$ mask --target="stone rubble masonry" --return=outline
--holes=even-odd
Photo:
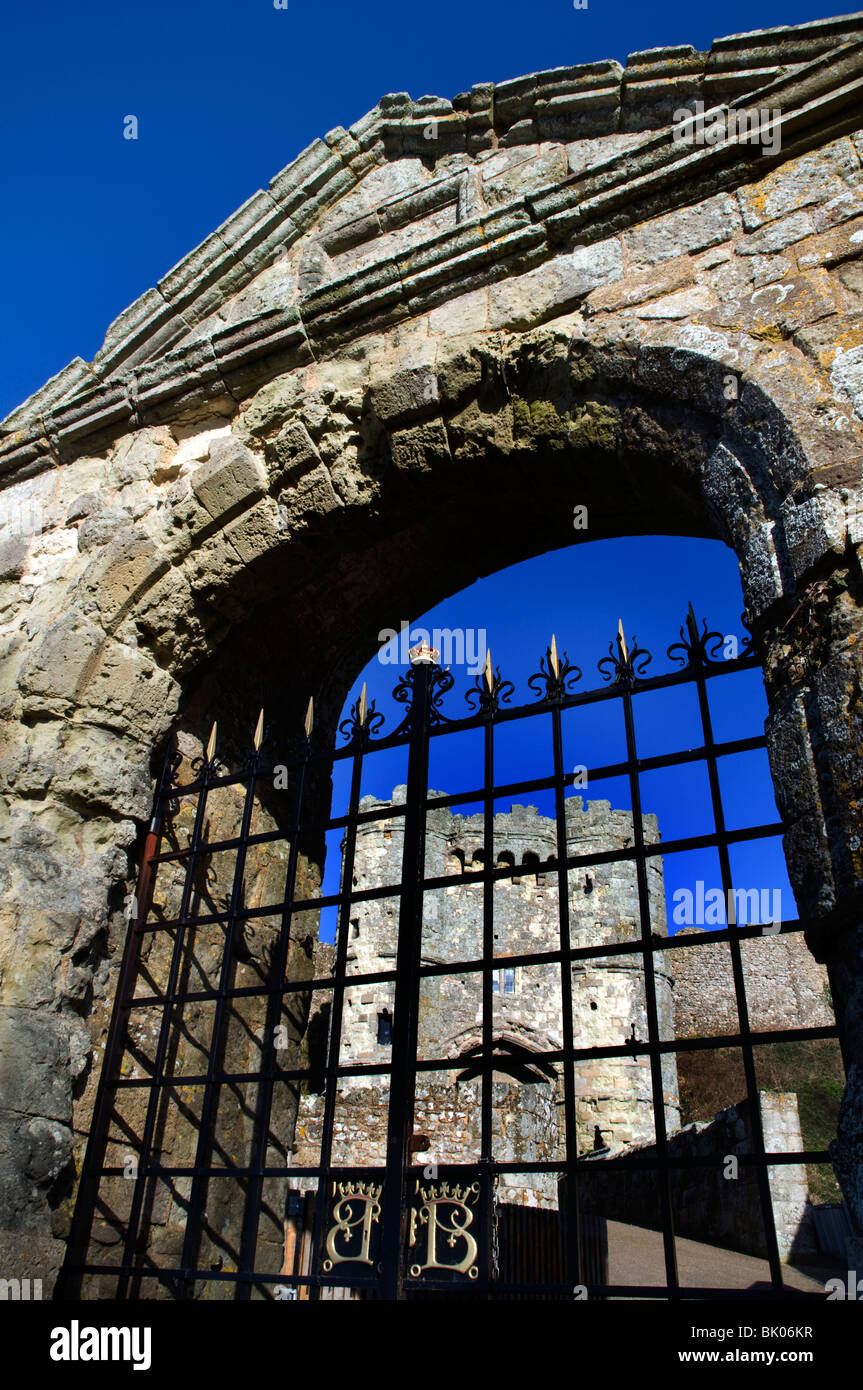
[[[764,1257],[768,1251],[755,1168],[738,1163],[736,1177],[726,1159],[753,1153],[748,1101],[744,1101],[719,1112],[711,1122],[690,1124],[668,1139],[669,1158],[716,1160],[707,1167],[669,1170],[675,1234]],[[579,1188],[585,1209],[618,1220],[661,1228],[657,1176],[643,1170],[628,1174],[603,1173],[600,1161],[588,1165]],[[814,1254],[817,1250],[805,1165],[768,1165],[768,1180],[780,1259],[786,1260]],[[803,1152],[796,1093],[761,1091],[759,1095],[765,1154]],[[654,1157],[654,1146],[635,1146],[631,1154],[636,1158]]]
[[[711,535],[733,548],[764,667],[769,752],[790,875],[810,946],[827,967],[850,1068],[835,1158],[859,1239],[863,1239],[863,1015],[863,828],[860,813],[863,490],[863,127],[863,24],[856,15],[717,40],[708,54],[680,46],[478,86],[450,101],[392,94],[349,130],[337,127],[311,146],[119,318],[92,363],[76,360],[0,424],[0,722],[0,1230],[9,1276],[41,1277],[47,1292],[63,1250],[126,924],[122,905],[134,889],[159,753],[175,730],[204,742],[216,710],[223,734],[254,721],[262,699],[293,735],[312,691],[322,730],[333,732],[341,703],[384,628],[525,555],[572,543],[573,504],[588,506],[589,538],[649,533]],[[782,149],[680,146],[670,136],[673,112],[698,100],[782,110]],[[8,517],[41,515],[41,530],[14,535]],[[428,557],[435,543],[446,546],[446,583]]]
[[[464,1162],[479,1157],[480,1083],[462,1075],[482,1040],[482,989],[480,975],[429,976],[420,989],[418,1055],[425,1060],[454,1058],[452,1070],[419,1077],[417,1130],[430,1137],[429,1162]],[[527,865],[529,872],[497,881],[494,888],[495,952],[503,972],[507,957],[560,949],[555,823],[530,807],[516,805],[493,818],[496,868]],[[482,958],[483,884],[459,883],[463,874],[477,871],[483,855],[483,815],[464,817],[445,808],[427,813],[425,877],[450,877],[453,885],[424,894],[422,963],[429,965]],[[580,1148],[592,1149],[597,1124],[612,1151],[655,1137],[649,1061],[641,1058],[585,1061],[576,1068],[576,1118]],[[573,968],[573,1029],[575,1047],[620,1046],[631,1036],[648,1037],[642,956],[602,956]],[[562,1080],[557,1066],[537,1060],[533,1081],[522,1085],[508,1075],[503,1058],[495,1082],[495,1153],[521,1162],[552,1158],[566,1151],[562,1125]],[[641,938],[635,863],[623,860],[568,873],[572,945],[608,945]],[[511,994],[502,975],[494,1002],[493,1033],[496,1048],[515,1046],[534,1054],[563,1047],[561,981],[558,965],[515,966]],[[384,1162],[386,1135],[386,1099],[380,1087],[350,1076],[341,1080],[336,1132],[341,1162]],[[399,903],[396,896],[353,904],[350,923],[347,975],[380,973],[395,968]],[[343,1065],[387,1064],[391,1050],[378,1042],[378,1015],[395,1007],[393,985],[346,987],[340,1056]],[[571,797],[566,802],[567,845],[570,855],[623,850],[632,845],[632,816],[607,802]],[[353,876],[358,891],[399,885],[402,867],[403,817],[396,815],[359,826]],[[523,1202],[557,1207],[556,1180],[511,1178],[507,1181]],[[665,907],[661,858],[647,863],[652,930],[665,934]],[[655,962],[660,1035],[667,1040],[675,1036],[670,984],[660,955]],[[321,1115],[319,1097],[299,1117],[304,1130],[303,1162],[313,1162]],[[676,1071],[672,1057],[664,1066],[666,1125],[680,1127]],[[403,805],[407,788],[400,786],[388,803],[367,795],[360,803],[361,812]],[[643,815],[645,840],[658,841],[656,816]]]
[[[802,933],[767,935],[740,942],[750,1024],[754,1032],[797,1027],[831,1026],[835,1023],[827,972],[807,948]],[[707,944],[672,951],[668,968],[673,978],[676,1035],[680,1038],[738,1033],[739,1023],[729,947],[723,943]],[[704,930],[698,926],[680,929],[674,939],[696,937]]]

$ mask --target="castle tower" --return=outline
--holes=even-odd
[[[493,1080],[495,1159],[519,1161],[549,1160],[562,1154],[562,1071],[539,1056],[563,1045],[560,965],[506,966],[506,959],[560,949],[555,823],[532,807],[516,806],[494,816],[494,867],[513,870],[493,885],[495,954],[502,960],[493,981],[493,1039],[502,1063]],[[459,1059],[451,1070],[420,1073],[417,1084],[415,1131],[428,1134],[430,1162],[469,1162],[479,1156],[480,1081],[472,1072],[472,1059],[482,1040],[482,978],[479,972],[424,977],[420,987],[418,1056]],[[428,813],[425,876],[451,881],[424,894],[422,965],[442,965],[482,957],[483,884],[460,881],[483,867],[484,816],[462,817],[444,809]],[[359,826],[353,884],[357,891],[393,887],[393,894],[353,905],[346,963],[348,976],[393,970],[397,952],[398,892],[402,868],[403,818],[399,815]],[[596,1126],[611,1151],[655,1140],[649,1058],[644,1056],[576,1061],[576,1116],[580,1150],[593,1150]],[[576,962],[572,970],[573,1030],[575,1049],[620,1045],[648,1037],[643,959],[637,952]],[[641,938],[635,862],[619,860],[568,872],[572,946],[604,946]],[[343,1078],[335,1140],[345,1148],[338,1161],[383,1162],[387,1097],[376,1077]],[[389,1059],[394,987],[386,983],[346,987],[341,1064],[373,1064]],[[566,802],[567,851],[569,856],[624,851],[633,844],[632,813],[574,797]],[[545,1176],[516,1175],[510,1181],[512,1199],[534,1205],[556,1206],[556,1184]],[[666,933],[662,860],[659,854],[647,862],[652,932]],[[674,1039],[672,985],[659,955],[654,957],[660,1031],[663,1039]],[[673,1054],[663,1062],[666,1125],[672,1131],[680,1127],[676,1069]],[[361,811],[403,805],[406,789],[397,786],[390,802],[364,797]],[[659,841],[656,816],[643,817],[645,841]],[[301,1132],[312,1136],[314,1103],[309,1102]]]

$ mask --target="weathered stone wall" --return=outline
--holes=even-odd
[[[280,709],[286,728],[298,729],[310,693],[326,730],[382,629],[503,565],[573,541],[572,505],[588,506],[590,539],[645,531],[718,536],[737,553],[748,615],[764,655],[770,754],[791,879],[812,947],[827,963],[850,1076],[835,1159],[861,1237],[863,1230],[863,843],[860,818],[863,402],[860,256],[863,249],[863,136],[856,93],[863,70],[859,17],[718,41],[708,55],[684,48],[477,87],[452,101],[391,96],[349,130],[331,130],[117,320],[92,364],[76,360],[0,426],[4,519],[38,503],[42,529],[22,537],[7,520],[0,559],[0,780],[0,1082],[2,1089],[0,1220],[8,1273],[49,1279],[59,1257],[74,1177],[72,1125],[87,1128],[86,1105],[72,1116],[97,1067],[153,783],[152,751],[178,726],[203,737],[220,703]],[[781,148],[772,154],[733,142],[694,148],[674,143],[669,124],[677,107],[705,98],[781,109]],[[449,558],[445,572],[427,561],[442,543]]]
[[[767,1250],[764,1221],[755,1168],[740,1163],[735,1174],[727,1158],[753,1153],[748,1101],[721,1111],[710,1124],[692,1123],[669,1138],[668,1155],[671,1159],[711,1160],[704,1168],[670,1169],[669,1178],[675,1234],[765,1257]],[[661,1227],[657,1176],[650,1172],[603,1172],[601,1159],[587,1167],[580,1184],[580,1196],[586,1210],[614,1219],[656,1228]],[[768,1165],[768,1176],[778,1248],[782,1260],[814,1253],[817,1249],[810,1209],[805,1165]],[[799,1153],[803,1148],[795,1093],[759,1092],[765,1153]],[[636,1146],[633,1158],[655,1157],[653,1146]]]
[[[548,1162],[562,1158],[559,1123],[560,1094],[556,1082],[539,1077],[521,1084],[502,1073],[494,1073],[492,1100],[492,1144],[496,1162]],[[478,1162],[481,1149],[481,1082],[455,1078],[438,1083],[419,1078],[416,1087],[414,1132],[429,1139],[429,1147],[413,1159],[416,1163],[440,1166]],[[333,1164],[361,1167],[385,1166],[388,1088],[367,1079],[340,1090],[333,1127]],[[558,1203],[557,1174],[501,1174],[497,1200],[556,1211]],[[303,1100],[298,1117],[295,1165],[315,1166],[319,1161],[324,1098],[318,1095]],[[316,1180],[297,1178],[291,1183],[299,1189],[316,1187]]]
[[[801,933],[787,933],[743,940],[740,944],[750,1025],[754,1031],[834,1025],[827,969],[814,959]],[[729,947],[723,943],[707,943],[675,951],[669,968],[673,977],[676,1036],[683,1038],[738,1033],[739,1023]],[[702,927],[683,928],[674,938],[701,935]]]
[[[507,992],[506,957],[560,949],[555,824],[529,807],[513,806],[509,813],[495,814],[493,838],[496,868],[527,867],[532,871],[494,882],[495,953],[500,959],[492,1025],[495,1043],[512,1043],[538,1053],[563,1047],[560,968],[544,965],[513,967],[512,992]],[[484,843],[482,815],[463,817],[444,809],[427,813],[426,878],[451,876],[453,887],[425,893],[421,960],[429,966],[482,957],[483,884],[458,882],[464,873],[480,869]],[[596,1124],[612,1148],[654,1138],[650,1064],[641,1057],[579,1062],[577,1082],[577,1122],[581,1144],[591,1148]],[[635,956],[600,957],[573,970],[573,1030],[575,1047],[620,1046],[633,1036],[648,1037],[642,960]],[[641,937],[635,863],[623,861],[568,872],[572,945],[600,946]],[[482,1041],[482,988],[479,974],[428,977],[421,987],[418,1048],[425,1059],[464,1057]],[[374,974],[394,967],[397,941],[397,903],[376,900],[353,905],[348,973]],[[632,845],[632,816],[601,801],[586,803],[576,796],[566,802],[567,847],[570,855],[607,852]],[[400,884],[404,820],[397,817],[359,827],[354,877],[359,890]],[[373,985],[346,989],[343,1053],[345,1063],[371,1063],[385,1056],[377,1039],[378,1013],[393,1008],[393,987]],[[660,1035],[667,1040],[674,1036],[672,992],[660,957],[655,958]],[[648,874],[652,929],[661,934],[666,930],[661,858],[650,860]],[[676,1072],[669,1058],[665,1087],[666,1121],[672,1129],[679,1124]],[[645,840],[658,841],[656,816],[643,816]],[[360,805],[362,810],[381,809],[388,804],[367,796]],[[404,788],[395,788],[391,805],[404,802]]]
[[[564,1045],[560,972],[557,966],[515,966],[509,983],[504,974],[507,958],[560,949],[555,823],[531,807],[515,806],[494,816],[494,868],[525,867],[530,871],[494,882],[495,955],[500,958],[492,1021],[494,1045],[499,1049],[512,1045],[538,1054]],[[479,974],[428,977],[421,986],[418,1051],[423,1060],[453,1059],[451,1071],[417,1078],[415,1131],[428,1137],[427,1160],[441,1165],[480,1159],[480,1083],[470,1076],[471,1051],[482,1043],[482,986]],[[483,815],[464,817],[442,808],[427,814],[425,877],[451,877],[453,885],[424,894],[422,963],[435,965],[482,958],[483,884],[459,881],[481,867],[484,850]],[[649,1061],[637,1058],[586,1060],[576,1066],[576,1122],[581,1150],[592,1150],[596,1125],[612,1151],[655,1137]],[[493,1083],[493,1153],[498,1162],[550,1160],[566,1152],[562,1124],[562,1080],[557,1066],[539,1060],[531,1080],[512,1080],[503,1055]],[[598,958],[573,970],[573,1029],[576,1048],[613,1046],[648,1036],[642,961],[637,955]],[[635,863],[623,861],[568,872],[572,945],[606,945],[641,937]],[[386,1150],[387,1088],[361,1075],[340,1079],[333,1143],[340,1163],[383,1164]],[[395,896],[352,904],[346,975],[373,974],[395,969],[399,904]],[[340,1051],[341,1065],[388,1065],[391,1046],[378,1041],[378,1015],[394,1007],[394,986],[374,983],[346,988]],[[401,884],[404,818],[396,815],[359,826],[352,880],[357,892]],[[632,816],[605,803],[572,798],[566,802],[567,850],[570,855],[620,850],[632,845]],[[557,1207],[555,1177],[510,1175],[502,1180],[515,1202]],[[309,1095],[300,1106],[301,1164],[317,1164],[323,1100]],[[656,989],[661,1037],[674,1037],[672,990],[660,957],[656,957]],[[661,858],[649,861],[648,877],[652,930],[666,931]],[[680,1125],[674,1057],[664,1060],[666,1125],[673,1131]],[[359,808],[365,812],[404,804],[405,787],[396,787],[390,803],[365,796]],[[645,840],[658,841],[656,816],[643,816]],[[318,996],[313,1004],[313,1029],[320,1012],[328,1003]]]

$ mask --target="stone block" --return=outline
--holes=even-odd
[[[859,166],[850,139],[845,137],[829,145],[800,156],[781,166],[758,183],[743,188],[737,193],[746,231],[751,231],[779,218],[784,218],[800,209],[842,194],[845,190],[846,180],[859,176]]]
[[[0,581],[18,579],[24,573],[31,537],[26,535],[18,535],[0,541]]]
[[[493,329],[503,327],[527,327],[566,312],[599,287],[613,283],[622,276],[622,257],[619,241],[613,239],[588,247],[580,247],[540,267],[492,286],[490,292],[488,328]]]
[[[179,700],[179,687],[170,673],[155,662],[149,652],[116,640],[110,640],[101,650],[89,673],[87,685],[81,692],[82,701],[106,726],[131,735],[136,739],[155,742],[161,735]],[[168,621],[176,619],[176,604],[172,604],[169,595],[165,595]]]
[[[24,698],[33,697],[39,701],[41,708],[62,711],[67,703],[75,700],[81,683],[105,640],[103,629],[79,613],[69,612],[51,626],[27,657],[20,673],[19,684]]]
[[[831,367],[830,381],[840,399],[846,400],[857,417],[863,420],[863,344],[845,349],[840,347],[837,351]]]
[[[344,505],[333,487],[329,472],[323,464],[319,464],[317,468],[305,476],[292,488],[287,488],[282,495],[281,504],[284,508],[285,523],[289,530],[310,522]]]
[[[265,447],[267,459],[273,463],[275,475],[274,482],[283,480],[288,482],[317,466],[321,458],[304,423],[300,420],[294,420],[276,435]]]
[[[193,474],[193,491],[213,520],[219,520],[245,506],[249,506],[268,491],[268,477],[263,461],[234,436],[215,439],[210,445],[208,458]]]
[[[0,1006],[0,1083],[5,1108],[18,1114],[46,1118],[66,1125],[71,1119],[72,1101],[68,1072],[69,1066],[68,1024],[57,1016],[28,1009]]]
[[[114,486],[122,488],[135,481],[151,481],[157,484],[172,479],[178,470],[172,466],[176,443],[168,426],[155,426],[137,432],[121,442],[115,452],[108,471],[109,479]]]
[[[250,510],[227,526],[224,533],[225,538],[236,550],[244,564],[250,564],[258,557],[271,551],[281,537],[283,526],[278,504],[274,498],[268,497],[262,499]]]
[[[801,270],[824,266],[830,267],[863,256],[863,218],[856,218],[808,239],[795,249],[797,264]]]
[[[394,432],[391,442],[391,458],[394,467],[400,471],[421,472],[430,472],[440,459],[449,457],[449,441],[442,420],[433,420],[407,429]]]
[[[663,214],[644,224],[624,232],[621,239],[630,261],[650,265],[684,254],[703,250],[732,239],[740,231],[741,219],[735,200],[729,194],[721,194],[698,205]]]
[[[845,548],[848,518],[846,505],[838,494],[823,491],[796,504],[790,498],[782,504],[782,513],[788,550],[795,576],[799,578],[809,569],[822,561],[829,552],[840,556]]]
[[[99,495],[94,492],[87,492],[73,499],[68,508],[66,518],[66,525],[70,524],[77,520],[81,520],[89,516],[99,508]]]
[[[89,567],[83,576],[82,585],[91,590],[102,620],[107,625],[115,624],[141,594],[168,569],[168,561],[154,541],[144,531],[126,526],[116,532],[113,540]]]
[[[626,275],[612,283],[590,292],[584,311],[591,315],[602,312],[615,312],[658,299],[688,286],[693,282],[694,274],[692,263],[687,259],[679,258],[644,271]]]
[[[422,366],[394,374],[389,380],[373,387],[370,396],[370,405],[375,414],[383,423],[388,424],[416,413],[427,412],[435,407],[438,400],[438,389],[437,378],[430,367]]]
[[[127,513],[120,507],[109,507],[95,511],[92,515],[85,517],[78,529],[78,549],[82,554],[103,549],[129,520]]]
[[[785,249],[796,243],[812,236],[815,229],[811,214],[807,211],[795,211],[740,239],[735,246],[736,253],[742,256],[771,254]]]

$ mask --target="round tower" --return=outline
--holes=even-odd
[[[494,817],[494,912],[493,1037],[502,1079],[525,1064],[538,1085],[563,1084],[558,1063],[542,1072],[528,1058],[563,1046],[561,978],[558,964],[507,965],[507,959],[560,949],[556,824],[531,806],[516,806]],[[574,962],[572,970],[573,1029],[575,1049],[633,1045],[633,1057],[576,1060],[575,1069],[577,1124],[581,1149],[593,1150],[598,1127],[602,1142],[613,1150],[655,1139],[649,1057],[636,1048],[649,1037],[643,957],[639,951]],[[459,816],[444,808],[427,816],[425,876],[451,881],[424,894],[422,964],[439,965],[481,958],[483,938],[483,881],[469,877],[484,870],[485,843],[483,815]],[[358,827],[353,886],[357,892],[391,886],[394,894],[354,904],[350,916],[347,975],[389,972],[396,967],[404,817],[396,815]],[[482,974],[478,971],[425,977],[420,984],[418,1051],[422,1059],[453,1058],[452,1071],[422,1075],[418,1088],[441,1084],[456,1088],[482,1041]],[[601,947],[641,939],[636,861],[623,859],[568,871],[571,945]],[[341,1063],[371,1065],[390,1059],[395,985],[375,983],[346,988]],[[568,856],[581,856],[633,849],[632,813],[573,796],[565,805]],[[672,984],[662,954],[656,954],[654,972],[660,1037],[674,1039]],[[651,932],[667,932],[661,855],[646,861]],[[675,1058],[663,1058],[664,1102],[669,1131],[680,1127]],[[362,811],[404,805],[405,789],[397,786],[390,802],[367,796],[361,803]],[[645,842],[659,843],[656,816],[643,816]],[[366,1077],[342,1081],[344,1092],[368,1084]],[[452,1137],[439,1133],[439,1148],[453,1150]]]

